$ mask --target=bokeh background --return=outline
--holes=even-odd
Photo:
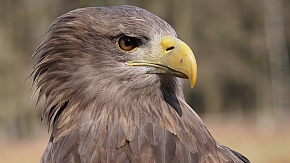
[[[26,79],[30,74],[34,60],[30,61],[33,52],[45,37],[46,30],[56,17],[76,8],[92,6],[103,6],[127,4],[138,6],[147,9],[169,22],[176,30],[179,38],[186,42],[193,50],[196,56],[198,64],[198,80],[194,89],[190,89],[188,81],[185,81],[184,89],[187,101],[201,117],[214,137],[223,144],[244,154],[254,163],[265,163],[269,162],[290,163],[290,80],[289,75],[290,25],[290,0],[245,0],[241,1],[223,0],[132,0],[54,0],[47,1],[41,0],[0,0],[0,163],[39,162],[49,137],[46,122],[40,122],[41,108],[42,104],[35,107],[35,99],[30,102],[33,89],[30,79]]]

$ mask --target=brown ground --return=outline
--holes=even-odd
[[[280,123],[276,124],[276,128],[270,130],[269,126],[266,125],[267,130],[258,131],[256,125],[252,125],[253,121],[244,122],[240,119],[229,119],[220,117],[216,119],[216,116],[203,116],[202,118],[210,131],[217,141],[243,154],[249,158],[252,163],[290,163],[290,130],[289,123]],[[46,147],[49,136],[46,132],[42,132],[44,133],[39,133],[39,137],[29,140],[21,141],[9,140],[8,138],[0,140],[0,163],[38,163],[45,148]],[[269,127],[269,131],[267,131]]]

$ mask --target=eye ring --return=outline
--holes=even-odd
[[[125,51],[131,51],[137,48],[138,46],[138,44],[136,38],[131,37],[127,36],[123,36],[118,39],[118,44],[121,49]]]

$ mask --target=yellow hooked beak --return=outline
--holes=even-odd
[[[174,37],[170,36],[164,36],[161,40],[160,44],[162,50],[160,50],[159,54],[150,54],[149,57],[144,57],[144,59],[138,60],[129,61],[125,62],[126,65],[131,66],[149,66],[157,68],[154,72],[152,71],[148,73],[168,73],[178,77],[189,79],[191,84],[191,88],[193,88],[196,82],[197,72],[197,66],[196,62],[195,57],[189,46],[182,41]]]

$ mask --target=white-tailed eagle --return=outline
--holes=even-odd
[[[33,81],[36,85],[36,92],[39,92],[38,100],[45,96],[45,101],[42,119],[47,115],[49,125],[52,129],[51,137],[42,158],[42,163],[103,163],[107,162],[130,163],[188,163],[235,162],[249,162],[244,156],[220,144],[213,138],[200,118],[185,101],[182,88],[182,78],[189,78],[192,88],[196,82],[197,70],[196,60],[189,46],[177,38],[177,34],[171,26],[162,19],[143,9],[131,6],[117,6],[113,7],[95,7],[76,9],[57,18],[49,28],[49,34],[33,55],[38,57],[31,76]]]

